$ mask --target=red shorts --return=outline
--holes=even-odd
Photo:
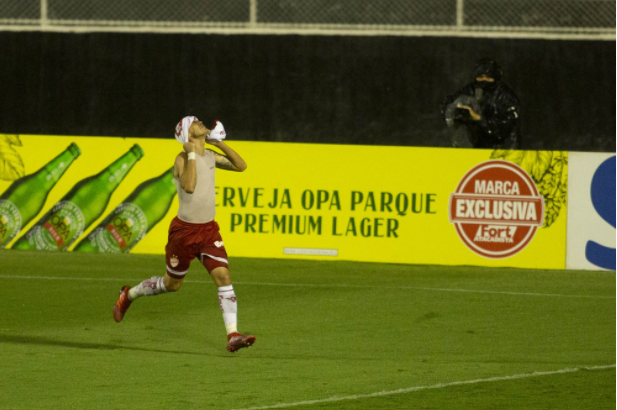
[[[175,216],[170,225],[168,235],[168,242],[166,246],[166,262],[168,275],[177,279],[183,279],[189,268],[191,261],[195,258],[199,258],[201,262],[209,272],[218,267],[228,267],[227,254],[219,230],[219,225],[214,221],[202,224],[185,222]]]

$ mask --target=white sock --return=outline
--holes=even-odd
[[[228,335],[232,333],[237,332],[237,303],[236,296],[233,289],[233,285],[228,285],[230,286],[219,287],[218,290],[219,305],[223,314],[224,324],[225,322],[226,330]]]
[[[164,285],[164,278],[159,276],[155,276],[151,278],[146,280],[145,280],[139,284],[129,290],[129,299],[132,301],[139,297],[143,296],[147,296],[158,295],[164,293],[168,293]]]

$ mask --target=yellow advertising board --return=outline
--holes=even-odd
[[[217,218],[229,256],[326,260],[345,260],[392,263],[494,266],[557,269],[565,268],[566,226],[567,154],[562,152],[504,151],[429,148],[247,142],[230,140],[226,142],[245,159],[249,167],[243,174],[218,170],[216,177]],[[71,192],[79,181],[101,172],[139,145],[142,154],[124,160],[129,164],[115,174],[118,178],[102,211],[85,211],[83,217],[86,226],[75,232],[81,236],[71,241],[63,241],[65,250],[88,250],[80,243],[98,227],[114,234],[124,252],[162,254],[167,240],[167,227],[178,210],[177,196],[167,193],[168,201],[152,196],[154,179],[169,171],[181,146],[174,140],[42,136],[20,135],[18,143],[8,146],[23,162],[22,175],[34,174],[74,143],[81,152],[51,189],[39,213],[20,229],[5,247],[23,249],[17,245],[37,223]],[[139,203],[141,208],[158,207],[156,211],[145,209],[141,223],[138,216],[118,218],[117,231],[110,215],[127,199],[143,198],[147,190],[150,198]],[[7,198],[13,181],[0,179],[0,201]],[[144,234],[124,236],[123,231],[149,224]]]

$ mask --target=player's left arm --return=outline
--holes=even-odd
[[[213,152],[215,159],[216,167],[221,169],[239,172],[242,172],[246,170],[247,166],[246,162],[240,157],[241,156],[228,146],[222,141],[210,140],[206,140],[207,143],[216,147],[220,149],[224,154],[224,155],[211,150],[209,151]]]

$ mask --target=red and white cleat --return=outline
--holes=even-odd
[[[119,297],[113,309],[113,315],[116,322],[121,322],[126,312],[131,305],[131,301],[129,300],[128,293],[130,287],[126,286],[121,288]]]
[[[256,340],[255,336],[251,335],[242,335],[236,332],[235,332],[228,335],[227,347],[227,351],[233,353],[242,348],[249,347],[253,344]]]

